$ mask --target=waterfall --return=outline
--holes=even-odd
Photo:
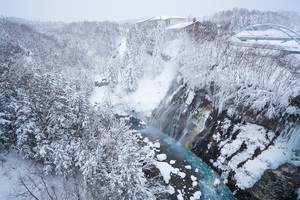
[[[151,122],[150,121],[150,126],[159,130],[162,132],[167,133],[171,137],[183,144],[186,148],[190,149],[193,143],[199,135],[205,128],[206,123],[212,111],[210,104],[205,98],[205,95],[208,93],[204,90],[199,90],[195,91],[183,84],[180,84],[174,81],[173,86],[173,90],[169,91],[167,96],[165,99],[156,110],[153,118]]]
[[[189,120],[190,122],[193,126],[192,130],[185,130],[184,133],[180,139],[179,142],[189,149],[192,147],[192,143],[196,140],[196,138],[205,128],[206,123],[211,111],[209,108],[205,107],[200,107],[200,108],[196,110],[196,116],[192,115],[189,116]]]

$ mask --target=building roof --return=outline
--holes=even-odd
[[[181,29],[185,28],[190,25],[194,23],[195,22],[182,22],[184,23],[179,23],[168,27],[165,29]]]
[[[160,20],[175,19],[181,19],[185,20],[185,18],[181,17],[174,16],[170,16],[160,15],[162,16],[157,16],[153,17],[143,20],[136,22],[138,23],[142,23],[148,21]]]

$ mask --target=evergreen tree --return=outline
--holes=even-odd
[[[8,149],[11,145],[15,145],[17,136],[15,131],[16,117],[16,109],[19,105],[19,99],[18,92],[20,85],[20,79],[22,79],[23,64],[26,63],[26,59],[27,57],[25,51],[17,45],[6,41],[0,41],[1,45],[0,46],[0,102],[0,142]]]

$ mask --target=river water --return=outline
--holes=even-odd
[[[201,200],[227,200],[235,199],[232,194],[228,187],[223,183],[221,179],[216,172],[215,172],[206,164],[198,157],[193,153],[187,149],[177,141],[171,138],[167,135],[158,131],[157,129],[148,128],[142,129],[140,124],[137,123],[139,120],[134,119],[132,128],[139,129],[143,137],[147,137],[153,144],[159,142],[160,144],[159,154],[166,154],[167,158],[164,162],[170,163],[170,161],[177,161],[172,166],[178,169],[186,175],[184,179],[179,179],[174,176],[173,175],[174,179],[171,178],[170,183],[175,187],[175,191],[178,191],[182,193],[184,199],[190,199],[192,191],[201,191]],[[191,178],[197,181],[197,185],[192,189],[193,180]],[[175,198],[169,198],[172,199],[177,199],[175,194]]]

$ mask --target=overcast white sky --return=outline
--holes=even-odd
[[[153,16],[162,15],[188,17],[189,15],[199,17],[207,16],[221,10],[227,10],[236,7],[241,8],[265,10],[277,11],[282,10],[290,10],[300,13],[300,0],[0,0],[0,15],[10,17],[19,17],[32,20],[55,21],[66,21],[66,22],[87,20],[104,21],[102,20],[117,21],[121,21],[129,19],[135,19],[148,18]]]

